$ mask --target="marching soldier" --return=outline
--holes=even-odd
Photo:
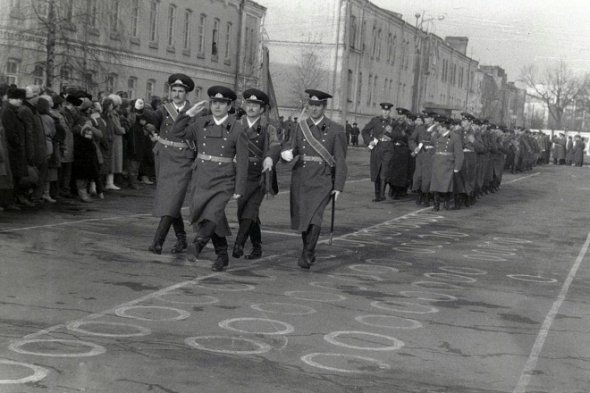
[[[291,227],[302,233],[303,247],[302,254],[298,261],[298,266],[307,270],[315,261],[315,249],[320,233],[323,213],[332,196],[336,200],[343,189],[347,174],[346,155],[347,148],[345,131],[342,126],[328,119],[324,114],[328,99],[333,96],[321,91],[309,89],[305,91],[309,96],[307,107],[309,114],[309,118],[299,122],[287,147],[281,154],[282,158],[288,162],[293,160],[294,154],[299,156],[292,169],[291,194]]]
[[[210,268],[214,271],[223,271],[229,264],[227,237],[231,233],[225,213],[225,208],[231,197],[238,199],[245,194],[248,168],[248,139],[243,125],[228,112],[237,95],[230,89],[222,86],[213,86],[208,89],[211,115],[197,117],[196,114],[203,110],[206,103],[199,103],[178,118],[172,130],[175,137],[194,142],[197,148],[197,156],[193,165],[192,188],[190,206],[190,223],[195,227],[196,236],[189,248],[189,259],[196,259],[208,242],[212,241],[217,258]]]
[[[394,199],[398,199],[406,194],[408,186],[408,179],[411,168],[410,161],[410,151],[408,145],[408,138],[411,134],[414,126],[413,122],[416,118],[411,112],[403,108],[395,108],[400,116],[396,124],[391,132],[391,143],[393,146],[393,151],[390,163],[390,175],[387,181],[390,186],[390,196]]]
[[[269,106],[269,96],[258,89],[249,89],[243,92],[245,115],[240,122],[246,130],[248,141],[248,174],[245,194],[238,201],[238,207],[237,211],[239,228],[234,245],[232,256],[239,259],[243,254],[243,250],[246,240],[249,236],[253,247],[251,253],[244,258],[249,259],[256,259],[262,256],[259,210],[265,193],[276,194],[278,191],[276,173],[274,166],[280,156],[281,146],[277,133],[277,129],[263,120],[261,116]]]
[[[172,132],[173,125],[178,116],[190,108],[190,104],[185,95],[194,89],[194,81],[185,74],[171,74],[168,79],[170,94],[170,101],[161,106],[155,113],[156,121],[156,129],[151,125],[146,125],[146,129],[152,133],[152,137],[157,141],[154,147],[155,169],[157,182],[154,202],[153,215],[161,218],[152,243],[149,250],[156,254],[161,254],[163,244],[171,226],[173,226],[177,240],[171,250],[172,253],[179,253],[187,248],[186,233],[184,226],[181,210],[191,178],[192,171],[191,167],[195,156],[194,146],[182,138],[176,137]]]
[[[433,135],[437,126],[434,123],[434,113],[426,111],[423,117],[424,124],[418,124],[409,139],[409,144],[412,154],[415,158],[415,169],[413,174],[412,191],[417,193],[416,205],[424,204],[428,206],[428,195],[430,191],[430,185],[432,169],[432,159],[434,154]]]
[[[391,141],[391,134],[394,124],[394,120],[390,117],[391,109],[393,104],[384,102],[380,104],[382,111],[381,116],[374,117],[363,129],[361,132],[363,140],[371,151],[370,162],[370,176],[375,188],[375,197],[374,202],[385,201],[385,187],[391,175],[391,162],[393,155],[394,147]]]
[[[440,201],[442,196],[445,210],[449,208],[449,193],[453,193],[453,186],[454,174],[459,172],[462,166],[464,158],[463,149],[460,137],[450,130],[452,123],[452,119],[444,119],[439,122],[440,132],[434,141],[435,153],[432,164],[431,190],[434,194],[434,211],[440,210]]]
[[[463,142],[464,162],[459,175],[463,183],[464,195],[461,196],[466,207],[471,206],[473,202],[476,183],[477,167],[477,150],[482,148],[482,146],[476,147],[477,143],[473,130],[473,123],[476,117],[463,111],[461,125],[463,132]],[[461,201],[458,198],[455,202],[455,208],[460,208]]]

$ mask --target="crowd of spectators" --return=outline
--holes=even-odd
[[[36,207],[45,203],[55,203],[64,198],[75,198],[85,202],[102,199],[110,192],[115,192],[123,187],[137,189],[139,183],[153,185],[154,173],[154,161],[152,149],[155,139],[145,126],[156,122],[155,110],[162,104],[157,96],[148,105],[141,99],[128,100],[126,93],[108,94],[104,93],[95,98],[82,89],[73,87],[59,94],[35,85],[20,88],[14,85],[0,85],[0,206],[1,210],[19,210]]]

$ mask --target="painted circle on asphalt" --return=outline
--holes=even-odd
[[[515,244],[526,244],[533,243],[533,241],[521,239],[514,238],[494,237],[493,240],[497,242]]]
[[[271,335],[282,335],[291,333],[295,330],[293,326],[285,322],[264,318],[259,318],[245,317],[243,318],[237,318],[229,319],[219,322],[219,327],[229,330],[244,333]],[[234,327],[232,325],[241,323],[250,324],[259,324],[270,325],[271,329],[265,330],[254,330],[243,328]],[[277,331],[277,327],[283,328]]]
[[[19,384],[34,383],[39,381],[43,379],[48,375],[49,371],[42,367],[31,364],[13,361],[8,359],[0,359],[0,365],[3,365],[11,367],[19,367],[26,368],[32,370],[32,374],[28,376],[16,379],[0,379],[0,385],[15,384]]]
[[[509,274],[508,277],[515,280],[531,282],[542,283],[548,283],[546,284],[558,282],[556,281],[558,280],[551,278],[547,278],[537,275],[515,274]]]
[[[458,285],[440,281],[431,281],[424,280],[420,281],[416,281],[411,283],[412,286],[421,288],[432,289],[446,289],[453,290],[462,289],[462,287],[458,286]]]
[[[469,234],[461,233],[462,232],[448,231],[432,231],[433,234],[438,235],[444,236],[462,238],[471,236]]]
[[[451,295],[438,293],[434,292],[424,291],[400,291],[401,296],[410,297],[420,300],[437,302],[454,301],[458,300],[458,298]]]
[[[62,357],[66,358],[73,357],[88,357],[100,355],[106,352],[106,349],[102,346],[89,342],[79,340],[67,339],[23,339],[9,345],[9,349],[17,353],[37,356],[54,357]],[[86,352],[49,352],[53,350],[48,350],[48,352],[27,350],[22,347],[32,344],[50,344],[52,343],[57,343],[67,347],[85,347],[90,349]]]
[[[213,296],[207,295],[191,295],[179,293],[171,293],[173,292],[155,296],[153,297],[164,302],[177,304],[196,305],[209,305],[217,303],[220,301],[219,298]],[[183,299],[191,299],[193,300],[182,300]]]
[[[369,274],[380,274],[395,273],[399,272],[399,269],[393,267],[381,265],[361,264],[355,264],[347,267],[354,271]]]
[[[370,258],[365,260],[368,263],[380,264],[384,264],[391,265],[391,264],[396,265],[408,266],[412,266],[414,264],[411,262],[405,261],[392,258],[393,259],[377,258]]]
[[[382,310],[405,313],[412,314],[422,314],[435,313],[439,312],[438,308],[433,306],[409,302],[390,300],[386,301],[374,301],[370,303],[371,306]]]
[[[442,271],[453,273],[465,275],[483,275],[487,274],[487,271],[480,269],[466,267],[452,266],[443,266],[438,268],[440,269],[438,270],[444,270]]]
[[[336,353],[311,353],[301,357],[301,360],[308,365],[317,368],[328,371],[353,374],[366,374],[375,373],[391,369],[390,365],[379,360],[368,357],[355,355]],[[325,361],[329,359],[333,359],[332,362],[339,361],[343,365],[327,365],[320,361],[322,357],[327,359],[322,360]]]
[[[346,300],[345,296],[328,292],[312,291],[288,291],[283,294],[287,296],[298,299],[303,300],[322,302],[337,302],[341,301]]]
[[[322,282],[310,282],[309,285],[313,287],[324,289],[333,290],[340,290],[342,289],[337,287],[339,286],[344,287],[354,287],[364,291],[368,290],[368,288],[363,286],[358,285],[351,283],[344,283]]]
[[[319,260],[326,260],[333,259],[337,257],[337,255],[331,254],[327,255],[316,255],[316,259]]]
[[[404,247],[393,247],[392,250],[407,253],[428,254],[434,254],[436,250],[426,249],[427,248],[413,247],[406,246]]]
[[[218,353],[240,355],[250,355],[266,353],[270,351],[271,347],[270,345],[247,338],[241,337],[215,336],[199,336],[195,337],[190,337],[185,339],[184,342],[190,347],[201,350]],[[244,349],[235,349],[239,347]]]
[[[224,282],[226,283],[213,284],[209,284],[195,283],[194,286],[211,290],[216,291],[236,292],[245,291],[252,291],[255,289],[255,285],[248,284],[244,283],[230,282]]]
[[[66,326],[68,330],[84,334],[103,337],[136,337],[151,335],[151,330],[142,326],[132,324],[113,322],[91,321],[75,321],[67,324]],[[123,328],[126,330],[132,330],[132,332],[126,333],[118,333],[95,331],[80,327],[90,325],[100,325],[119,328]]]
[[[505,251],[506,250],[488,249],[482,248],[480,249],[474,249],[470,250],[476,253],[485,255],[504,256],[515,256],[516,254],[515,252]]]
[[[251,305],[251,308],[260,312],[281,314],[288,315],[307,315],[312,314],[317,312],[314,308],[307,306],[298,304],[290,303],[285,303],[276,302],[272,303],[268,303],[256,304]]]
[[[380,282],[384,280],[381,277],[374,275],[358,273],[335,273],[333,274],[329,274],[328,277],[338,280],[356,282],[368,282],[375,281]]]
[[[467,277],[462,275],[449,273],[443,273],[435,272],[433,273],[425,273],[424,276],[433,279],[437,279],[443,281],[447,280],[451,282],[462,283],[473,283],[477,281],[474,277]]]
[[[369,326],[382,328],[395,329],[417,329],[423,326],[421,322],[416,320],[396,316],[388,315],[363,315],[355,317],[355,320],[360,323]]]
[[[335,331],[325,335],[324,338],[327,342],[340,347],[359,350],[378,351],[392,351],[397,350],[404,346],[404,342],[394,337],[384,335],[380,334],[361,331]],[[349,344],[341,341],[342,336],[350,336],[350,340],[354,340],[356,335],[356,341],[367,343],[366,342],[376,343],[376,346],[366,346]],[[389,343],[389,345],[379,344],[374,341],[385,341]]]
[[[465,258],[474,260],[489,261],[494,262],[499,261],[497,262],[507,261],[507,259],[492,255],[484,254],[467,254],[462,256]]]
[[[174,321],[187,319],[190,315],[189,312],[177,308],[160,306],[126,306],[115,309],[115,314],[121,317],[147,321]],[[155,311],[171,312],[176,315],[165,317],[157,317],[157,313]],[[128,314],[129,311],[141,311],[145,312],[146,316]]]

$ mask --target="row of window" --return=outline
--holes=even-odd
[[[366,104],[369,107],[374,107],[379,103],[385,101],[393,101],[395,96],[394,88],[395,88],[393,79],[385,78],[383,83],[381,86],[379,77],[376,75],[369,74],[368,78]],[[355,84],[353,71],[349,69],[348,72],[348,102],[352,103],[354,99]],[[356,87],[356,103],[361,104],[363,89],[363,74],[361,71],[358,75],[358,84]],[[400,81],[398,84],[398,88],[403,97],[406,95],[406,84]]]
[[[450,64],[448,59],[443,59],[441,65],[441,70],[440,74],[442,82],[448,83],[459,88],[471,88],[473,85],[474,73],[473,71],[468,75],[462,66],[458,67],[455,63]],[[465,79],[470,78],[467,80]]]

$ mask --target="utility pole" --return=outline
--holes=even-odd
[[[55,0],[48,0],[48,11],[46,25],[47,25],[46,50],[46,79],[45,84],[47,88],[52,88],[53,81],[55,76],[54,70],[55,62],[56,31],[56,20]]]
[[[415,50],[414,71],[413,91],[412,96],[412,111],[417,113],[419,104],[419,91],[420,73],[421,51],[420,45],[418,41],[419,39],[421,42],[421,37],[419,34],[419,30],[422,24],[423,23],[419,23],[420,18],[424,16],[419,13],[416,13],[415,16],[416,19],[414,37]]]

